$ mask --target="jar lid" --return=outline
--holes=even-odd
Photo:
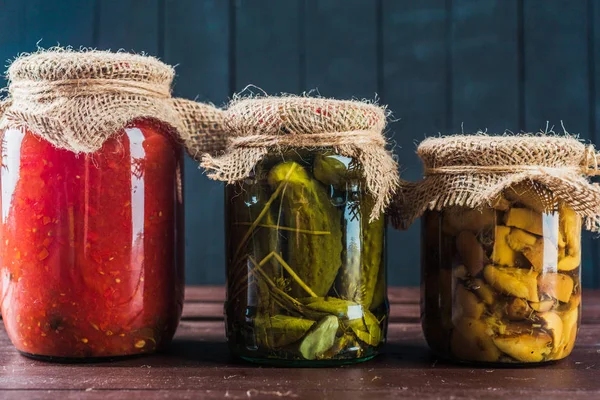
[[[105,51],[53,48],[19,56],[10,66],[7,75],[9,79],[8,97],[0,102],[0,129],[15,128],[26,129],[58,147],[77,153],[89,153],[99,150],[107,139],[118,133],[135,119],[150,118],[167,124],[184,142],[193,137],[199,139],[194,151],[211,153],[221,149],[220,121],[221,111],[212,106],[170,96],[175,69],[153,57],[121,52],[115,53]]]
[[[417,152],[423,162],[426,169],[454,166],[490,166],[505,167],[526,165],[531,166],[561,167],[568,166],[580,166],[584,160],[586,146],[574,137],[564,136],[551,136],[529,135],[507,136],[458,135],[425,139],[418,147]]]
[[[424,164],[424,179],[418,182],[403,182],[392,206],[391,216],[392,222],[396,227],[406,227],[427,210],[439,210],[455,206],[477,209],[493,207],[504,190],[525,183],[548,190],[556,201],[563,202],[585,218],[586,228],[593,231],[600,231],[600,186],[589,181],[588,176],[599,175],[598,156],[593,145],[585,145],[573,136],[533,134],[524,134],[509,136],[489,136],[478,134],[430,138],[422,142],[417,151]]]
[[[107,51],[76,51],[58,48],[20,56],[10,66],[7,72],[8,82],[14,82],[26,80],[37,81],[50,81],[88,79],[116,79],[167,85],[171,85],[174,75],[174,69],[170,66],[153,57],[122,52],[114,53]]]
[[[246,98],[235,97],[223,114],[224,129],[227,133],[227,146],[225,152],[216,158],[205,154],[200,165],[206,169],[210,178],[231,183],[239,181],[249,176],[256,165],[260,161],[270,152],[278,152],[291,148],[330,148],[339,154],[357,159],[362,165],[367,190],[376,201],[370,219],[377,219],[389,203],[399,183],[397,164],[385,147],[387,143],[383,134],[387,117],[385,108],[368,102],[336,100],[317,97],[289,96],[280,97]]]

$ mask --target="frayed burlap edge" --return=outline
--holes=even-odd
[[[383,135],[383,131],[386,125],[386,112],[384,108],[366,102],[333,100],[321,98],[296,96],[281,97],[235,98],[224,112],[224,129],[228,135],[226,151],[220,156],[216,157],[206,154],[201,161],[201,166],[206,169],[210,178],[231,183],[239,181],[249,176],[256,165],[268,154],[274,151],[281,152],[288,148],[331,148],[339,154],[357,159],[362,165],[368,193],[372,196],[375,202],[371,216],[371,220],[378,218],[390,202],[399,183],[398,166],[386,148],[386,141]]]
[[[184,142],[196,137],[196,152],[215,154],[223,149],[225,143],[218,143],[222,135],[214,135],[215,121],[219,121],[220,110],[210,105],[171,97],[171,85],[174,74],[173,68],[152,57],[126,53],[115,53],[84,49],[77,52],[71,49],[54,48],[30,54],[24,54],[15,59],[9,68],[7,76],[9,81],[8,96],[0,106],[0,130],[9,128],[26,129],[58,147],[77,153],[90,153],[99,150],[107,139],[120,131],[134,120],[148,118],[156,119],[170,126]]]
[[[551,153],[544,161],[542,156],[527,152],[526,163],[518,165],[492,165],[482,160],[483,166],[460,165],[460,157],[449,156],[443,160],[435,159],[436,165],[425,164],[426,175],[424,179],[418,182],[403,181],[390,208],[390,217],[392,225],[399,229],[406,229],[427,210],[440,211],[447,207],[460,206],[476,209],[492,207],[504,190],[523,182],[536,183],[542,185],[552,192],[556,200],[565,203],[584,219],[586,229],[595,232],[600,231],[600,185],[590,182],[587,176],[598,174],[598,163],[596,153],[592,145],[586,146],[572,136],[546,136],[527,134],[519,137],[530,142],[524,147],[536,147],[535,143],[531,143],[532,138],[548,139],[560,145],[561,140],[568,150],[554,157]],[[436,150],[431,148],[424,156],[420,145],[419,155],[423,158],[429,158],[429,162],[434,162]],[[531,157],[542,157],[539,161],[548,165],[531,165]],[[460,142],[461,137],[441,138]],[[488,152],[493,153],[498,149],[489,148]],[[466,170],[459,174],[460,169]],[[478,137],[463,137],[469,139]],[[447,152],[452,154],[452,148]]]

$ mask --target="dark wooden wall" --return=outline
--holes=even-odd
[[[427,136],[485,129],[490,132],[515,131],[537,131],[548,123],[559,127],[562,119],[569,131],[596,142],[596,127],[600,121],[596,67],[600,60],[600,29],[593,24],[600,19],[600,1],[594,0],[0,0],[0,59],[4,61],[23,51],[59,44],[147,52],[177,66],[175,94],[221,105],[234,93],[253,83],[269,93],[299,93],[316,88],[325,97],[379,99],[382,104],[388,104],[396,120],[388,127],[406,179],[419,179],[422,167],[415,154],[416,143]],[[223,281],[223,185],[208,181],[188,159],[186,175],[187,271],[189,283],[218,283]],[[404,232],[389,231],[388,267],[391,284],[413,285],[419,283],[419,225]],[[585,236],[584,281],[587,287],[599,285],[600,256],[590,234]]]

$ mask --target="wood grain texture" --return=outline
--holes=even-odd
[[[600,3],[596,0],[587,0],[588,11],[587,15],[588,19],[588,64],[589,68],[588,72],[589,76],[590,104],[589,108],[590,112],[590,129],[592,142],[598,145],[600,139],[600,133],[596,132],[600,125],[600,76],[597,75],[600,73],[600,27],[596,27],[596,22],[600,20]],[[596,269],[600,267],[600,248],[596,239],[592,245],[592,256],[595,261],[592,268]],[[600,273],[596,272],[592,278],[594,282],[588,282],[587,286],[596,288],[600,287]],[[594,182],[598,182],[598,178],[593,178]]]
[[[164,20],[165,25],[164,48],[164,60],[168,63],[176,66],[175,95],[221,105],[226,101],[231,91],[229,87],[229,21],[230,11],[229,2],[218,0],[197,1],[193,0],[166,0]],[[197,163],[186,157],[185,167],[186,241],[186,275],[189,282],[220,283],[224,281],[224,222],[223,185],[207,179],[199,169]]]
[[[160,4],[161,0],[97,0],[96,19],[95,46],[100,49],[108,49],[115,51],[122,49],[126,51],[140,53],[142,52],[159,57],[159,48],[162,19]]]
[[[306,5],[305,34],[305,73],[307,90],[316,89],[323,96],[345,99],[356,98],[374,99],[377,92],[377,12],[374,1],[352,0],[305,0]]]
[[[4,74],[5,67],[7,67],[10,60],[14,59],[18,53],[22,51],[22,39],[24,27],[19,23],[22,16],[22,2],[19,0],[0,0],[0,72],[0,88],[5,86],[6,82]],[[3,92],[0,96],[0,98],[4,97]]]
[[[546,0],[541,7],[538,0],[429,0],[411,1],[389,0],[155,0],[0,0],[0,65],[20,52],[35,50],[38,40],[41,46],[66,45],[145,51],[177,66],[175,94],[221,105],[235,92],[252,83],[273,94],[281,91],[297,93],[316,88],[326,97],[374,99],[376,92],[394,113],[387,134],[393,138],[404,179],[415,180],[422,176],[421,164],[415,154],[416,144],[427,136],[458,132],[463,121],[465,132],[483,128],[498,132],[504,129],[536,131],[546,127],[546,121],[558,128],[562,119],[567,129],[587,140],[600,141],[595,131],[600,124],[600,79],[596,78],[600,59],[600,29],[594,26],[600,18],[600,3],[596,0]],[[188,283],[224,283],[223,186],[208,179],[186,158],[186,254]],[[416,285],[419,281],[420,259],[420,228],[417,222],[406,233],[388,229],[388,267],[390,284]],[[600,248],[588,233],[584,235],[584,287],[599,287]]]
[[[301,37],[304,22],[301,7],[301,0],[290,0],[283,2],[279,0],[262,0],[258,8],[255,0],[236,0],[236,35],[235,46],[236,62],[235,77],[236,87],[232,89],[238,93],[251,83],[271,95],[282,93],[298,93],[304,90],[301,83],[301,63],[303,48],[301,48],[303,41]],[[255,93],[262,93],[257,89],[250,89]]]
[[[382,7],[382,86],[380,90],[383,104],[388,104],[393,114],[389,134],[395,143],[394,150],[398,157],[402,178],[413,181],[420,179],[422,175],[421,163],[415,152],[417,144],[426,137],[446,132],[447,120],[446,100],[448,96],[447,67],[447,28],[448,18],[445,0],[427,0],[415,2],[405,1],[383,0]],[[401,232],[388,228],[388,275],[390,285],[415,285],[419,284],[420,268],[420,224],[417,220],[408,231]]]
[[[261,367],[231,358],[224,340],[224,324],[222,320],[191,320],[184,317],[171,348],[163,354],[101,363],[76,365],[44,363],[23,357],[14,350],[4,330],[0,330],[0,397],[10,399],[60,397],[65,399],[86,398],[184,398],[249,397],[272,398],[328,398],[337,399],[373,397],[384,398],[414,398],[501,399],[506,398],[593,399],[600,395],[597,337],[600,333],[600,325],[584,321],[600,317],[600,291],[589,291],[584,294],[584,320],[573,355],[565,360],[538,368],[497,368],[455,364],[436,359],[427,349],[418,322],[391,322],[384,354],[365,364],[326,369]],[[417,305],[416,288],[390,288],[390,297]],[[187,288],[187,295],[197,299],[216,299],[223,288]]]
[[[518,1],[490,0],[452,0],[451,5],[452,26],[451,31],[451,53],[452,95],[451,104],[452,112],[450,133],[473,133],[479,130],[502,134],[506,130],[519,132],[519,70],[518,47]]]
[[[23,8],[21,22],[23,27],[20,51],[36,51],[36,45],[46,48],[58,45],[75,47],[93,47],[94,23],[94,14],[95,10],[93,1],[67,0],[56,1],[38,0],[29,0],[19,2]]]

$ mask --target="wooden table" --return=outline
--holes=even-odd
[[[390,288],[391,315],[387,346],[384,354],[369,362],[358,365],[335,368],[300,369],[261,367],[234,359],[229,354],[224,339],[222,304],[224,293],[223,287],[189,287],[186,292],[184,316],[171,349],[164,354],[115,362],[77,365],[53,364],[32,360],[19,355],[12,346],[4,331],[0,333],[0,399],[17,399],[59,397],[63,399],[88,398],[107,399],[202,398],[306,398],[311,399],[394,398],[515,399],[522,398],[561,399],[600,399],[600,291],[584,293],[583,319],[577,345],[569,358],[552,365],[534,368],[479,368],[450,364],[436,359],[428,351],[422,335],[419,321],[418,288]]]

